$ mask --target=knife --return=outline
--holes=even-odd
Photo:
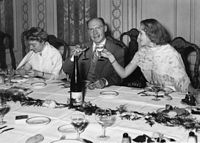
[[[0,133],[1,134],[4,132],[15,129],[13,128],[9,128],[2,130]]]

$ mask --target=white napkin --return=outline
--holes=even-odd
[[[28,53],[27,54],[22,60],[17,67],[17,69],[19,69],[27,63],[30,59],[34,52],[32,51],[31,51]]]

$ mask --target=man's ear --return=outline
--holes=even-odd
[[[104,32],[107,32],[108,28],[108,26],[106,25],[104,25]]]

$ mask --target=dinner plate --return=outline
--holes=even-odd
[[[83,142],[78,140],[72,139],[67,139],[63,140],[57,140],[49,143],[83,143]]]
[[[27,124],[34,125],[43,125],[47,124],[52,120],[50,118],[43,116],[35,116],[37,117],[32,117],[27,119],[26,122]]]
[[[76,133],[76,131],[72,125],[73,124],[64,124],[66,125],[62,125],[58,127],[58,131],[64,133]]]
[[[32,87],[35,89],[39,89],[45,87],[47,84],[44,82],[33,82],[35,83],[31,83]]]
[[[98,97],[110,99],[115,98],[120,94],[116,91],[101,91],[100,94],[100,96]]]

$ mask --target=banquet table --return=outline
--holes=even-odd
[[[52,141],[60,139],[63,133],[59,132],[58,128],[63,125],[70,124],[70,116],[73,114],[71,113],[78,112],[73,109],[65,108],[52,108],[40,106],[23,106],[18,102],[14,102],[10,101],[7,103],[11,106],[11,110],[5,115],[4,120],[7,121],[6,125],[15,129],[0,134],[0,143],[24,143],[28,138],[37,134],[41,134],[45,137],[42,143],[51,143]],[[87,89],[85,95],[85,101],[88,102],[89,101],[93,104],[103,108],[108,108],[115,109],[121,105],[124,105],[128,108],[126,109],[140,112],[145,113],[156,111],[161,108],[165,108],[166,104],[182,108],[188,107],[188,105],[182,104],[181,101],[185,96],[185,94],[176,92],[170,94],[173,99],[162,98],[158,101],[152,100],[153,96],[140,96],[139,92],[143,91],[143,89],[121,86],[111,86],[103,89],[99,89],[91,90]],[[145,135],[151,136],[158,132],[163,134],[168,137],[175,139],[177,143],[182,143],[187,142],[188,134],[191,130],[187,130],[180,126],[172,127],[166,126],[162,124],[156,123],[150,126],[143,117],[137,120],[133,120],[121,119],[118,115],[115,123],[110,127],[106,127],[106,135],[111,137],[105,140],[100,140],[96,137],[102,134],[102,129],[95,119],[95,115],[93,114],[91,115],[85,115],[89,122],[89,124],[83,133],[82,132],[80,137],[91,141],[94,143],[121,143],[123,133],[127,132],[132,139],[140,135],[147,134]],[[69,87],[63,87],[60,81],[46,81],[46,86],[39,88],[34,88],[32,82],[25,82],[17,83],[17,86],[24,86],[34,91],[26,95],[35,99],[50,100],[54,100],[59,103],[63,103],[66,104],[69,97]],[[28,115],[29,118],[37,116],[44,116],[50,118],[51,120],[48,124],[40,125],[31,125],[26,123],[28,122],[18,123],[15,121],[15,117],[19,115]],[[118,93],[118,96],[101,95],[102,91],[108,92],[113,91]],[[65,133],[66,138],[75,138],[75,135]],[[198,137],[200,137],[200,133],[196,133]],[[198,118],[198,115],[194,115],[194,116]],[[1,128],[4,125],[0,125]]]

